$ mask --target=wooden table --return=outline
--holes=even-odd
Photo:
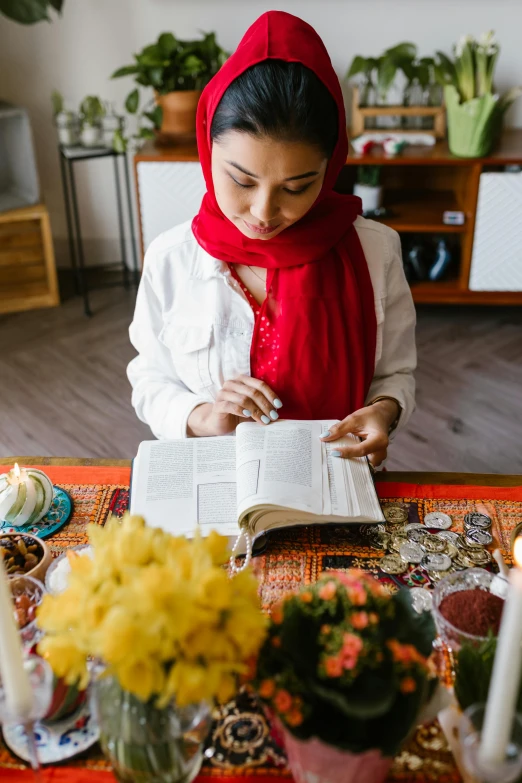
[[[491,488],[491,496],[501,499],[515,493],[517,497],[517,513],[522,517],[522,475],[415,472],[379,472],[376,477],[379,485],[378,490],[381,497],[428,497],[431,506],[423,506],[432,510],[438,496],[435,491],[438,485],[445,485],[443,497],[460,498],[463,491],[471,498],[488,498],[487,487]],[[416,737],[396,762],[390,777],[390,783],[425,783],[429,780],[439,779],[437,770],[446,769],[446,774],[440,778],[449,783],[456,783],[460,779],[454,767],[439,728],[433,727],[425,736],[421,731],[422,745]],[[78,466],[84,474],[95,482],[96,468],[116,468],[112,472],[125,476],[116,483],[127,486],[130,464],[130,460],[109,460],[18,456],[0,458],[0,465],[11,465],[16,461],[23,465],[36,465],[68,468]],[[50,767],[46,773],[46,783],[107,783],[112,780],[110,773],[87,768],[85,759],[70,762],[70,767]],[[240,770],[233,778],[215,768],[203,769],[197,783],[209,783],[213,780],[223,783],[270,783],[275,780],[288,781],[288,776],[284,774],[277,779],[274,775],[274,768],[252,768],[244,774]],[[31,783],[31,773],[25,769],[9,769],[0,767],[0,779],[15,783]],[[287,568],[285,563],[280,564],[277,558],[267,565],[267,569]],[[96,748],[87,763],[96,765],[100,751]],[[306,558],[319,558],[323,555],[306,550]],[[464,513],[460,500],[454,500],[460,516]],[[261,572],[260,579],[261,592],[268,583]],[[328,542],[328,556],[339,554]],[[285,584],[289,584],[287,577],[293,578],[293,572],[285,570]],[[510,549],[508,537],[504,542],[506,553]],[[295,570],[300,576],[302,569],[299,562]],[[400,486],[406,494],[398,496]],[[314,574],[315,565],[310,567],[310,575]],[[90,515],[83,513],[84,520],[88,521]],[[502,509],[506,501],[502,499],[499,504]],[[433,732],[438,731],[435,742]],[[414,766],[409,766],[410,757]],[[267,596],[271,589],[269,584]]]

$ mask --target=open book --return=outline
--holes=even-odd
[[[227,436],[164,441],[146,441],[141,443],[134,461],[130,505],[131,513],[143,515],[149,525],[160,527],[174,534],[191,536],[198,527],[203,535],[213,530],[235,539],[244,528],[254,540],[270,530],[298,525],[324,523],[376,523],[384,520],[366,458],[342,459],[331,457],[330,452],[344,443],[342,439],[328,445],[320,440],[320,435],[333,421],[283,421],[264,426],[252,422],[239,424],[235,437]]]

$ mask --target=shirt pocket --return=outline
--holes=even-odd
[[[375,362],[376,366],[382,355],[383,343],[383,337],[385,316],[386,298],[383,297],[375,299],[376,322],[377,326],[376,335],[376,345]]]
[[[159,339],[169,351],[176,371],[180,379],[190,391],[200,392],[213,385],[210,368],[210,356],[213,332],[212,324],[201,325],[182,323],[174,321],[166,325],[159,335]]]

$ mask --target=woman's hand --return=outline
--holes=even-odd
[[[400,406],[393,399],[384,399],[356,411],[337,424],[333,425],[329,428],[329,435],[320,439],[335,446],[335,441],[348,433],[352,433],[362,439],[362,442],[332,450],[332,456],[346,458],[366,456],[375,468],[386,458],[390,429],[400,413]]]
[[[226,381],[217,396],[215,403],[207,403],[197,406],[189,416],[187,428],[189,437],[224,435],[234,431],[240,422],[250,419],[266,425],[279,418],[278,409],[282,407],[282,403],[268,385],[262,381],[248,376],[242,375],[235,379]]]

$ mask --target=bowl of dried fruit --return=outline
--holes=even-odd
[[[0,557],[3,557],[4,565],[8,576],[23,574],[30,576],[43,582],[52,558],[50,550],[42,540],[30,534],[7,533],[0,535]]]

